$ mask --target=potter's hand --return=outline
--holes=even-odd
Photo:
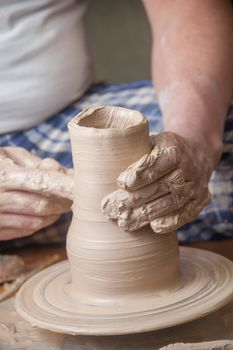
[[[0,148],[0,240],[6,240],[29,235],[53,223],[59,218],[60,214],[69,211],[72,203],[72,191],[73,183],[72,170],[63,167],[53,159],[47,158],[43,160],[22,148],[14,147],[7,147],[5,148]]]
[[[202,208],[206,205],[210,198],[208,187],[208,183],[212,170],[212,163],[204,152],[186,139],[172,132],[165,132],[158,135],[151,136],[151,139],[153,148],[151,153],[144,156],[138,161],[133,164],[119,176],[118,181],[120,189],[106,196],[103,200],[102,205],[102,209],[105,215],[112,219],[117,219],[120,227],[128,231],[134,231],[145,225],[150,224],[153,230],[157,233],[166,233],[175,230],[186,223],[191,221],[196,218]]]

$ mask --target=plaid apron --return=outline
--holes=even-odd
[[[61,112],[51,117],[39,125],[25,131],[16,132],[0,136],[0,147],[9,146],[16,146],[23,147],[43,158],[48,157],[54,158],[63,165],[67,167],[72,167],[72,161],[67,124],[78,112],[87,107],[101,105],[115,105],[138,110],[147,116],[149,121],[151,133],[158,133],[163,129],[161,112],[150,81],[140,81],[132,83],[106,86],[102,85],[94,86],[78,101]],[[229,237],[233,237],[233,110],[230,108],[225,124],[224,143],[224,151],[218,167],[212,176],[210,183],[210,187],[213,197],[211,203],[206,206],[195,221],[184,226],[178,232],[178,237],[181,242],[189,242],[203,240],[210,240],[223,239]],[[21,246],[30,243],[39,243],[64,242],[69,224],[71,215],[63,215],[57,223],[36,233],[30,237],[14,240],[7,243],[11,245]]]

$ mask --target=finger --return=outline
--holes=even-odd
[[[9,213],[0,213],[0,229],[6,229],[27,230],[31,230],[32,232],[36,232],[36,231],[53,223],[59,218],[59,215],[52,215],[41,217],[26,215],[15,214]]]
[[[37,193],[47,195],[52,195],[61,198],[66,198],[72,200],[73,194],[73,178],[65,174],[59,172],[51,171],[47,171],[36,169],[29,169],[16,166],[14,168],[8,167],[2,170],[1,179],[1,186],[7,190],[16,190]]]
[[[168,183],[164,182],[156,182],[146,186],[141,189],[136,190],[132,192],[130,192],[120,189],[107,195],[102,201],[101,206],[103,213],[109,218],[113,219],[117,219],[121,213],[125,211],[125,210],[129,210],[133,208],[138,207],[144,203],[147,203],[166,194],[170,191],[170,187]]]
[[[170,173],[162,177],[160,181],[155,181],[155,182],[137,190],[131,192],[120,189],[105,196],[102,201],[101,206],[103,213],[109,218],[113,219],[117,219],[121,213],[127,210],[137,207],[161,197],[170,192],[176,197],[177,203],[186,200],[184,199],[193,196],[193,190],[190,182],[185,182],[185,180],[181,170],[179,169],[175,169]]]
[[[152,152],[148,155],[143,156],[140,160],[131,165],[130,167],[120,174],[118,178],[118,182],[121,188],[126,189],[124,190],[132,191],[145,186],[157,180],[168,173],[177,168],[179,163],[179,159],[178,152],[176,147],[160,147],[159,145],[154,148]]]
[[[6,152],[9,158],[11,158],[14,163],[15,164],[23,166],[30,168],[35,168],[40,164],[41,160],[42,159],[25,149],[20,147],[4,147],[4,149]]]
[[[152,221],[150,224],[151,227],[154,232],[159,234],[163,234],[174,231],[186,224],[196,219],[199,214],[204,207],[209,201],[210,199],[210,195],[207,191],[206,195],[201,201],[193,200],[187,204],[184,208],[180,209],[173,213],[172,214],[163,216]]]
[[[58,199],[54,197],[47,197],[37,194],[19,191],[10,191],[2,194],[0,198],[0,212],[7,212],[19,214],[39,216],[45,216],[59,214],[64,213],[70,211],[71,206],[72,202],[70,200],[61,198],[62,199]]]
[[[12,160],[5,148],[0,148],[0,164],[5,164],[10,166],[15,165],[14,161]]]
[[[153,201],[131,210],[125,211],[119,216],[118,221],[118,226],[127,231],[133,231],[138,229],[148,224],[152,221],[161,216],[167,215],[176,210],[179,205],[182,205],[177,202],[177,197],[170,193]]]
[[[73,173],[72,169],[68,169],[64,167],[58,162],[54,159],[50,158],[43,158],[38,166],[39,169],[48,170],[56,171],[60,172],[64,174],[71,175],[72,177]]]
[[[184,207],[192,198],[193,194],[191,190],[191,183],[179,184],[179,181],[178,184],[173,184],[170,188],[170,192],[152,201],[135,208],[123,211],[118,217],[118,225],[127,231],[133,231],[138,229],[148,224],[152,221],[159,217],[167,215],[175,211],[180,208]]]
[[[0,229],[0,241],[8,240],[25,237],[33,234],[34,232],[34,231],[23,229],[25,230],[22,230],[10,228],[11,229]]]
[[[43,159],[39,157],[25,149],[20,147],[4,147],[3,149],[9,158],[11,158],[14,164],[20,165],[23,166],[30,168],[37,168],[45,170],[49,170],[58,171],[65,174],[73,175],[71,169],[68,169],[64,167],[58,162],[55,160],[51,158],[45,158]]]
[[[72,168],[65,168],[65,170],[66,174],[72,177],[74,176],[74,169]]]

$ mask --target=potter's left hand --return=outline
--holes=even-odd
[[[134,231],[145,225],[150,224],[155,233],[165,233],[173,231],[185,224],[195,219],[204,206],[206,205],[210,198],[210,194],[208,188],[208,182],[213,169],[213,165],[205,151],[187,139],[172,132],[163,132],[163,133],[151,136],[152,148],[151,153],[144,156],[119,175],[118,181],[120,189],[106,196],[103,200],[102,205],[102,209],[105,215],[111,219],[117,219],[120,227],[127,231]]]
[[[29,152],[25,149],[17,147],[0,148],[0,241],[26,236],[31,234],[55,222],[59,218],[61,214],[69,211],[72,203],[73,181],[72,169],[67,169],[51,158],[42,159]]]

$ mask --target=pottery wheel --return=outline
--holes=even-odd
[[[74,334],[107,335],[134,333],[160,329],[180,324],[203,316],[221,307],[233,298],[233,263],[227,259],[212,252],[192,248],[180,247],[180,277],[176,284],[166,290],[145,295],[144,300],[133,297],[124,298],[124,302],[108,304],[88,304],[78,300],[74,300],[69,294],[69,288],[71,280],[69,265],[68,261],[61,262],[48,268],[29,279],[17,294],[16,301],[16,308],[19,314],[33,325],[42,328],[57,332]]]

